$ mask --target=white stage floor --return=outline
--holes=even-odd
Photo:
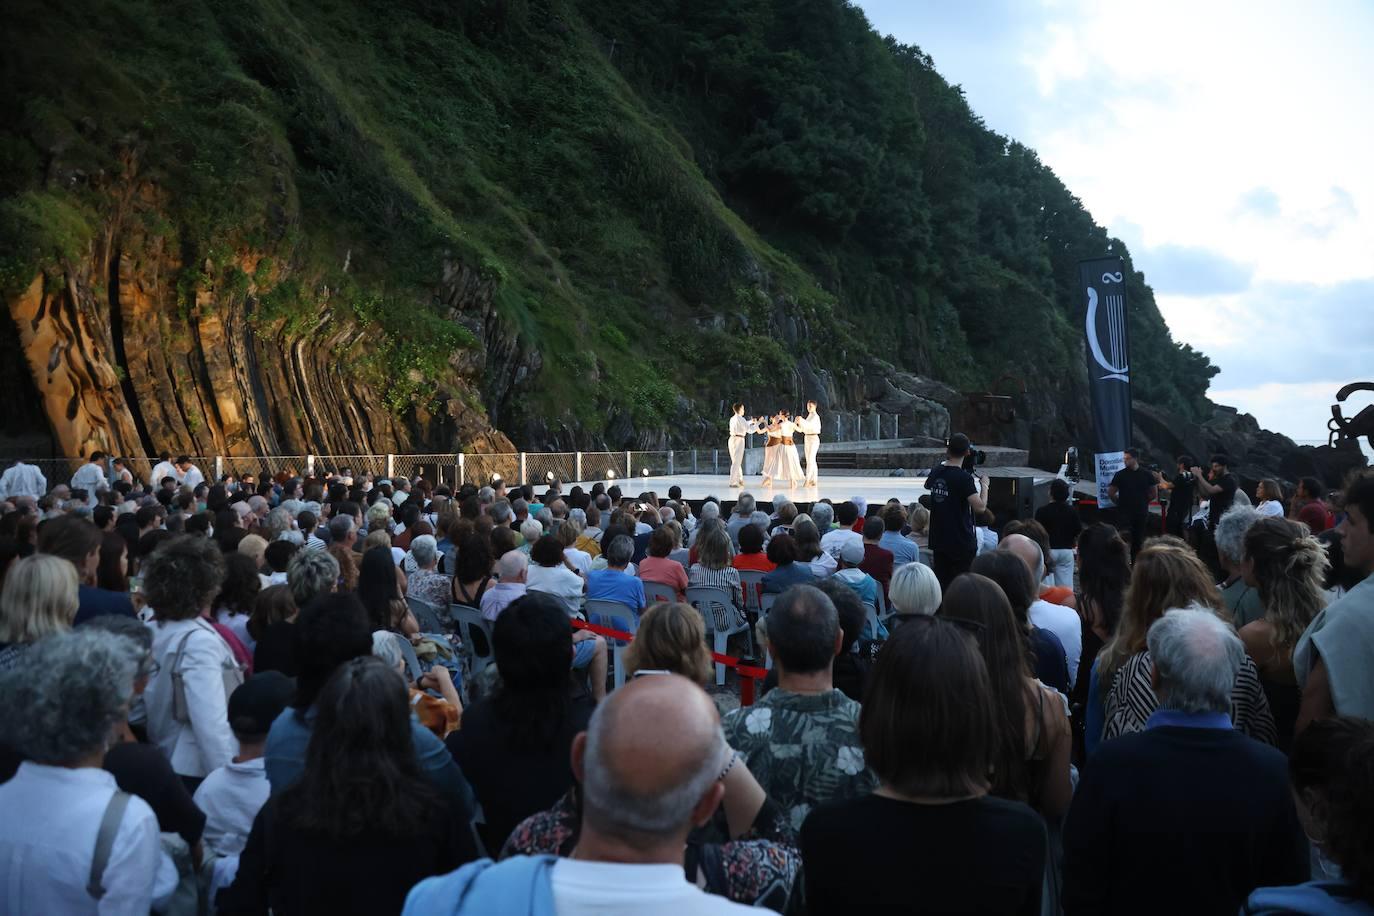
[[[746,477],[744,488],[730,487],[728,475],[683,474],[671,477],[661,476],[622,478],[601,482],[618,484],[624,497],[633,498],[645,491],[654,491],[661,500],[666,499],[669,488],[675,485],[682,487],[683,499],[695,502],[712,495],[725,503],[733,503],[741,492],[748,492],[761,502],[770,501],[776,494],[785,494],[796,503],[809,503],[824,499],[839,503],[860,495],[870,504],[880,504],[895,496],[905,503],[913,502],[924,493],[925,477],[893,477],[827,476],[822,472],[815,487],[778,485],[762,486],[758,476]],[[596,481],[585,481],[578,484],[586,491]],[[563,484],[564,493],[575,484]]]

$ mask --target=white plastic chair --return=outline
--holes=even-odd
[[[658,603],[674,603],[678,600],[675,590],[670,586],[661,583],[649,581],[642,581],[647,605]]]
[[[760,604],[760,596],[762,592],[762,583],[765,572],[757,570],[740,570],[739,575],[741,583],[744,606],[744,610],[759,610]]]
[[[719,606],[725,609],[725,617],[730,618],[742,613],[734,603],[730,590],[721,587],[705,586],[688,587],[686,594],[687,603],[691,604],[702,613],[708,635],[713,639],[714,651],[718,654],[725,654],[729,636],[742,632],[747,635],[751,653],[753,649],[752,632],[747,620],[724,630],[717,629],[714,607]],[[716,686],[723,686],[725,682],[725,667],[723,663],[716,662]]]
[[[637,631],[639,615],[633,608],[622,602],[604,599],[586,599],[584,611],[590,623],[630,633],[633,636]],[[625,669],[623,661],[623,652],[628,645],[627,641],[607,638],[614,658],[614,688],[622,687],[625,679]]]
[[[474,678],[495,662],[492,635],[492,623],[483,618],[479,609],[467,605],[453,604],[449,608],[450,617],[458,629],[464,650],[472,655],[471,674]]]

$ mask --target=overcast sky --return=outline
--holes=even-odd
[[[1125,241],[1154,293],[1175,338],[1205,351],[1220,369],[1209,396],[1256,415],[1262,425],[1298,439],[1322,439],[1336,389],[1349,381],[1374,381],[1374,3],[1358,0],[1323,0],[1319,3],[1239,2],[1142,2],[1101,4],[1079,0],[858,0],[877,30],[927,51],[946,80],[962,86],[973,109],[993,129],[1031,146],[1110,232]],[[1348,401],[1347,417],[1374,399],[1363,393]]]

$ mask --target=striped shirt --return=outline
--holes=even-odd
[[[725,589],[730,593],[734,606],[730,608],[725,608],[718,604],[713,604],[712,610],[715,621],[715,629],[720,630],[732,629],[745,622],[745,617],[740,609],[743,605],[743,594],[738,570],[733,567],[727,567],[720,569],[711,569],[696,563],[688,572],[688,587],[716,587]]]
[[[1145,730],[1147,722],[1158,706],[1158,699],[1151,684],[1152,660],[1148,650],[1143,650],[1132,657],[1116,672],[1105,703],[1105,724],[1103,740]],[[1260,682],[1258,670],[1248,655],[1243,661],[1232,695],[1231,717],[1236,729],[1256,740],[1272,746],[1277,743],[1277,730],[1267,699]]]

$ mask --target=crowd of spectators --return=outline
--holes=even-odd
[[[986,913],[1374,913],[1374,474],[1355,475],[1335,497],[1305,478],[1289,501],[1278,481],[1262,480],[1250,501],[1221,460],[1208,476],[1185,457],[1173,482],[1135,463],[1113,486],[1131,505],[1110,524],[1081,515],[1064,480],[1033,519],[989,523],[985,480],[968,470],[968,440],[955,435],[921,502],[762,502],[743,492],[732,506],[612,487],[446,486],[349,474],[206,480],[190,461],[164,455],[148,482],[98,451],[64,484],[18,462],[0,477],[0,891],[6,913],[729,913],[754,908],[817,914],[873,910]],[[728,636],[729,652],[769,671],[745,706],[710,650]],[[1136,498],[1159,487],[1219,504],[1163,513],[1165,534],[1154,536]]]

